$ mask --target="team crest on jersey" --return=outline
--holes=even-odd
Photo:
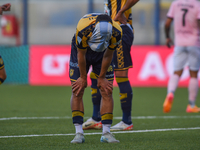
[[[90,33],[90,37],[92,33],[91,30],[93,29],[90,28],[88,29],[85,30],[85,32],[84,30],[82,34],[85,36],[87,36],[90,32],[91,34]]]
[[[115,38],[116,37],[119,35],[119,32],[114,30],[113,30],[112,34]]]
[[[113,70],[113,69],[112,65],[110,65],[107,71],[108,72],[114,71]]]
[[[70,77],[74,75],[74,69],[70,69]]]

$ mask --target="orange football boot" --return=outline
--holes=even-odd
[[[166,98],[163,105],[163,111],[164,113],[168,113],[172,110],[171,109],[173,102],[174,97],[173,93],[169,93],[166,97]]]
[[[196,113],[200,112],[200,108],[195,105],[192,109],[191,105],[188,104],[186,110],[187,113]]]

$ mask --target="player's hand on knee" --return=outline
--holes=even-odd
[[[97,87],[102,91],[106,91],[104,92],[108,95],[111,95],[113,90],[113,86],[112,82],[109,81],[105,78],[98,78],[98,80]]]
[[[80,77],[76,80],[78,81],[75,81],[72,85],[72,90],[74,94],[75,92],[77,97],[81,92],[85,91],[84,90],[87,86],[87,80]]]

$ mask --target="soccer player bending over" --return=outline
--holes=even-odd
[[[132,24],[132,6],[133,6],[140,0],[105,0],[104,11],[107,14],[114,20],[119,24],[122,29],[123,34],[122,38],[122,42],[117,46],[113,56],[114,70],[117,84],[118,84],[119,89],[120,93],[119,92],[122,112],[123,113],[121,121],[115,125],[111,127],[111,131],[122,130],[133,130],[133,125],[131,117],[132,103],[132,99],[133,95],[132,88],[129,81],[128,74],[128,70],[133,67],[132,66],[132,61],[130,52],[134,37],[133,29]],[[90,129],[100,129],[102,128],[100,112],[101,95],[96,85],[97,79],[94,75],[94,74],[95,73],[91,72],[90,76],[92,84],[91,86],[92,92],[93,112],[92,117],[87,120],[83,125],[83,130]]]
[[[84,90],[87,86],[87,74],[91,65],[92,67],[92,71],[96,77],[97,81],[96,85],[100,90],[102,96],[100,112],[101,114],[101,121],[103,125],[102,135],[100,141],[108,143],[118,143],[119,141],[114,138],[110,132],[110,128],[112,123],[113,117],[113,99],[112,95],[113,87],[113,81],[114,77],[112,60],[114,51],[120,42],[122,37],[122,30],[120,26],[107,15],[103,14],[87,14],[81,18],[77,25],[76,32],[72,40],[71,48],[70,65],[70,69],[69,74],[72,86],[71,106],[72,114],[72,119],[76,130],[76,134],[75,138],[70,143],[82,143],[85,141],[82,128],[84,113],[83,99]]]

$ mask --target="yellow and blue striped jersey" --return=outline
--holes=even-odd
[[[88,14],[82,17],[79,21],[77,25],[75,37],[76,44],[77,48],[84,50],[88,48],[89,46],[88,42],[93,35],[93,30],[94,32],[96,20],[99,14],[97,13],[91,13],[93,14]],[[115,50],[116,46],[120,43],[122,36],[122,30],[120,26],[114,21],[112,21],[112,33],[111,37],[108,42],[108,48],[111,50]]]
[[[119,10],[125,5],[127,0],[104,0],[104,12],[106,13],[110,16],[111,16],[112,19],[114,19]],[[126,13],[124,13],[127,19],[127,21],[131,26],[132,24],[132,11],[130,7],[129,9],[124,12]]]

